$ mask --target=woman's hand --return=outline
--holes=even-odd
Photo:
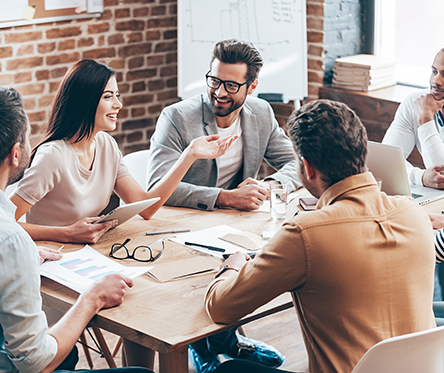
[[[231,136],[224,139],[219,139],[220,135],[211,135],[209,136],[202,136],[195,139],[191,142],[188,148],[191,155],[196,159],[213,159],[225,154],[226,151],[231,145],[239,136]]]
[[[65,227],[66,232],[66,236],[64,242],[89,243],[95,244],[101,236],[110,229],[114,227],[118,224],[118,220],[112,220],[101,223],[93,224],[101,217],[88,217],[82,219],[75,223],[69,226]]]

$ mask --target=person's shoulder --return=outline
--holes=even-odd
[[[0,209],[0,225],[2,228],[0,231],[0,243],[1,247],[5,247],[6,243],[17,242],[22,242],[27,244],[25,245],[17,245],[17,250],[21,250],[23,246],[32,246],[33,242],[29,235],[13,218],[6,215],[3,210]]]
[[[269,110],[271,109],[271,105],[265,100],[254,96],[249,95],[245,101],[245,106],[250,108],[253,112],[260,110]]]
[[[70,150],[70,144],[63,140],[56,140],[41,144],[37,149],[36,152],[35,160],[43,161],[46,164],[51,164],[52,166],[58,163],[65,161],[65,156]]]
[[[428,88],[424,88],[426,89],[419,89],[419,90],[412,93],[405,98],[403,102],[408,103],[412,103],[418,98],[423,95],[430,93],[430,89]]]
[[[177,102],[164,108],[162,113],[170,114],[179,113],[183,115],[187,115],[195,113],[196,111],[200,112],[204,98],[203,94],[199,94],[194,96]]]
[[[97,148],[100,149],[100,155],[103,155],[105,159],[111,155],[114,154],[119,154],[120,150],[117,141],[114,137],[107,133],[102,131],[101,131],[96,134],[95,141],[96,139]]]

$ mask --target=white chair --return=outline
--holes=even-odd
[[[130,173],[133,177],[144,190],[146,190],[147,173],[147,169],[150,150],[142,150],[127,154],[123,157],[123,161],[128,168]],[[121,200],[120,205],[124,204]]]
[[[398,336],[381,341],[368,350],[360,360],[351,373],[439,373],[444,372],[444,326],[440,327],[414,333]]]

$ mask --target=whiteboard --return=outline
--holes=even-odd
[[[213,48],[218,41],[231,38],[252,42],[259,51],[264,61],[264,65],[259,75],[259,84],[254,95],[261,93],[283,93],[284,101],[293,100],[300,100],[306,98],[308,93],[307,78],[307,47],[306,24],[306,7],[305,0],[178,0],[178,89],[179,97],[183,99],[206,91],[205,75],[209,69]]]

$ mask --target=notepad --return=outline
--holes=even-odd
[[[262,249],[266,242],[259,236],[250,232],[244,231],[238,233],[231,233],[227,234],[222,237],[218,237],[221,239],[248,250],[255,251]]]

